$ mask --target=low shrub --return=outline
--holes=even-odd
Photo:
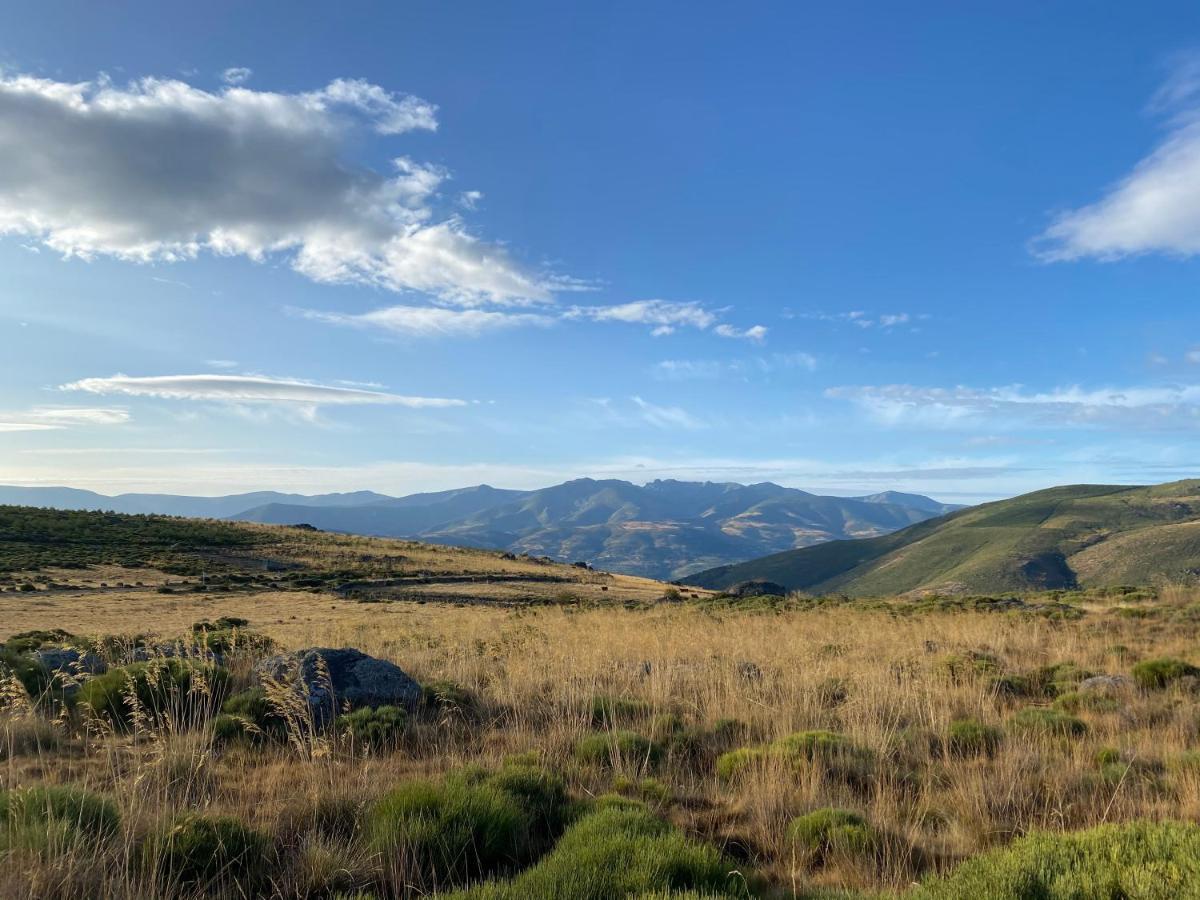
[[[142,861],[162,884],[208,887],[220,883],[236,885],[240,893],[253,893],[254,887],[264,881],[269,872],[263,861],[270,856],[271,846],[268,838],[234,818],[221,816],[186,815],[151,833],[141,846]]]
[[[594,727],[611,728],[630,724],[649,715],[651,708],[650,704],[643,700],[629,697],[618,697],[598,695],[591,699],[591,719]]]
[[[662,748],[658,743],[635,732],[623,730],[597,732],[584,737],[577,742],[574,749],[574,756],[581,762],[593,765],[610,765],[623,761],[631,763],[656,763],[662,755]]]
[[[788,836],[797,850],[806,855],[811,863],[817,864],[834,855],[863,856],[875,852],[877,837],[874,830],[863,816],[853,811],[835,808],[825,808],[808,813],[792,820],[788,827]]]
[[[376,708],[364,707],[339,717],[336,721],[337,728],[350,737],[355,744],[361,747],[378,750],[396,747],[401,740],[407,725],[407,713],[403,708],[392,706],[381,706]]]
[[[1156,900],[1197,896],[1196,887],[1200,882],[1200,827],[1175,823],[1139,823],[1107,825],[1075,833],[1031,833],[1008,846],[973,857],[942,877],[931,879],[913,893],[914,900],[1010,900],[1014,898],[1039,898],[1043,900],[1122,900],[1129,897]]]
[[[1087,733],[1088,728],[1085,722],[1058,709],[1046,707],[1029,707],[1019,711],[1010,721],[1013,728],[1030,733],[1036,733],[1075,738],[1081,737]]]
[[[825,730],[812,730],[792,734],[763,746],[737,749],[723,754],[716,759],[716,774],[725,779],[730,779],[751,768],[775,760],[794,767],[812,763],[821,764],[827,777],[854,785],[862,784],[872,769],[873,755],[869,750],[857,746],[842,734]]]
[[[186,723],[197,724],[210,718],[220,707],[228,693],[229,673],[223,668],[174,658],[154,660],[113,669],[86,681],[80,689],[78,700],[92,709],[94,714],[120,729],[129,728],[137,717],[134,711],[144,716],[148,724],[159,724],[169,716]]]
[[[946,739],[946,746],[949,753],[955,757],[993,756],[1003,740],[1003,732],[997,727],[984,724],[973,718],[966,718],[951,722],[947,730]]]
[[[1132,677],[1139,686],[1148,690],[1165,688],[1182,678],[1200,676],[1200,668],[1177,659],[1169,658],[1159,658],[1138,663],[1131,670]]]
[[[452,681],[446,680],[438,680],[422,684],[421,707],[430,712],[441,715],[452,715],[464,718],[474,718],[479,712],[479,700],[471,691]]]
[[[365,825],[370,845],[395,870],[399,870],[404,879],[431,888],[444,888],[512,867],[529,854],[529,820],[516,798],[495,785],[450,778],[443,782],[415,781],[403,784],[383,796],[368,812]]]
[[[288,720],[271,701],[262,687],[252,687],[229,696],[221,707],[222,715],[220,719],[235,719],[240,726],[241,733],[257,742],[268,740],[282,741],[287,737]],[[232,725],[226,724],[222,728],[231,730]]]
[[[609,900],[637,896],[712,897],[746,896],[740,877],[712,846],[694,842],[634,802],[610,803],[583,817],[565,833],[554,849],[535,865],[508,881],[487,883],[451,896],[455,900],[555,900],[569,897],[573,900]]]
[[[103,797],[71,786],[36,786],[25,788],[0,791],[0,851],[17,847],[40,850],[55,846],[68,846],[82,840],[102,840],[115,836],[120,830],[120,817],[115,804]]]
[[[962,683],[971,679],[997,674],[1001,668],[999,660],[992,654],[979,651],[965,651],[967,652],[949,654],[942,657],[935,663],[935,672],[955,684]]]

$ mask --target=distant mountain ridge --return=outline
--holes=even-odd
[[[1200,479],[1150,486],[1078,485],[1053,488],[960,510],[889,534],[858,541],[834,541],[696,573],[685,579],[696,586],[723,589],[748,580],[767,580],[811,594],[843,593],[852,596],[879,596],[909,593],[994,593],[1146,584],[1163,579],[1193,579],[1200,574]]]
[[[822,496],[768,482],[750,484],[657,480],[641,486],[626,481],[582,478],[538,490],[506,490],[484,485],[396,498],[368,491],[310,496],[262,491],[221,497],[192,497],[158,494],[124,494],[113,497],[69,488],[0,487],[0,504],[232,519],[273,524],[309,524],[324,530],[387,537],[404,537],[462,546],[505,549],[569,561],[585,560],[600,568],[657,578],[678,578],[698,570],[835,539],[871,537],[888,533],[958,508],[922,496],[890,492],[859,498]]]

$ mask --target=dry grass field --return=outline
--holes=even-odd
[[[51,591],[0,596],[0,638],[37,628],[63,628],[81,637],[118,633],[178,637],[195,621],[235,615],[285,648],[350,646],[394,662],[441,693],[382,746],[358,740],[352,732],[298,730],[289,741],[224,741],[201,716],[114,731],[81,712],[36,711],[11,682],[0,745],[0,788],[68,784],[109,799],[121,818],[118,833],[88,842],[61,836],[6,840],[0,897],[417,896],[488,882],[480,897],[569,895],[545,884],[492,882],[534,862],[439,866],[412,848],[402,853],[379,843],[379,819],[390,791],[417,780],[461,784],[465,772],[506,772],[516,763],[561,785],[576,815],[633,815],[610,798],[619,794],[672,826],[671,838],[721,871],[723,884],[679,874],[650,882],[650,888],[703,887],[714,896],[804,896],[862,892],[903,893],[963,860],[1038,830],[1061,832],[1143,820],[1196,820],[1200,815],[1200,717],[1193,669],[1145,666],[1156,659],[1194,663],[1200,594],[1181,589],[1080,599],[1080,618],[1022,612],[911,611],[912,604],[738,604],[705,599],[653,604],[662,584],[590,574],[610,587],[597,601],[513,605],[350,601],[324,590],[160,594],[153,591]],[[185,813],[232,817],[257,834],[255,876],[162,879],[162,866],[146,865],[147,847]],[[232,691],[248,687],[250,658],[233,652],[227,660]],[[1141,680],[1080,692],[1078,683],[1092,674],[1134,675]],[[603,898],[637,893],[610,886],[570,892]],[[555,849],[533,871],[553,870]],[[1172,896],[1150,892],[1096,896]]]

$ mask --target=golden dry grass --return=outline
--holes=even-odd
[[[331,808],[360,808],[398,781],[476,763],[495,767],[508,755],[532,751],[565,776],[578,797],[637,790],[639,780],[666,817],[763,875],[775,896],[797,896],[816,885],[899,891],[925,873],[1034,829],[1064,830],[1135,819],[1200,818],[1200,770],[1173,765],[1200,745],[1200,705],[1190,683],[1155,692],[1119,691],[1112,709],[1080,710],[1089,732],[1078,738],[1022,733],[1010,721],[1019,708],[1051,702],[998,693],[991,673],[951,678],[943,662],[950,654],[987,653],[997,658],[1002,673],[1021,674],[1068,660],[1091,672],[1126,673],[1137,660],[1169,656],[1200,663],[1189,613],[1199,598],[1188,589],[1170,589],[1156,603],[1157,617],[1133,620],[1099,604],[1078,622],[991,613],[934,613],[906,616],[851,606],[770,614],[674,603],[643,609],[542,606],[521,608],[404,603],[360,604],[306,592],[270,592],[251,595],[6,595],[3,632],[58,626],[83,634],[129,631],[176,635],[197,619],[238,614],[285,646],[351,646],[394,661],[420,681],[451,680],[478,696],[482,714],[474,721],[452,716],[416,726],[398,752],[365,757],[332,744],[304,757],[284,748],[216,750],[202,733],[80,740],[64,736],[61,751],[12,755],[0,765],[0,788],[41,781],[81,783],[117,798],[134,831],[180,808],[230,813],[265,830],[289,854],[290,866],[274,883],[278,896],[317,896],[342,868],[364,884],[379,876],[373,860],[354,839],[328,835],[317,826]],[[842,734],[871,757],[860,776],[842,777],[823,761],[797,765],[768,760],[730,781],[716,777],[717,723],[738,722],[727,747],[760,745],[799,731],[825,729]],[[1,895],[144,897],[145,885],[125,876],[119,849],[91,861],[14,860],[0,882]],[[786,839],[786,824],[795,816],[827,805],[857,810],[888,838],[881,853],[811,863]],[[595,730],[591,700],[600,695],[644,701],[645,709],[621,724],[669,747],[663,762],[615,758],[611,767],[580,763],[572,753],[577,741]],[[994,756],[954,757],[943,742],[951,721],[967,717],[1003,729],[1006,737]],[[674,749],[665,713],[702,740],[700,750]],[[1095,758],[1101,748],[1118,749],[1127,769],[1102,771]]]

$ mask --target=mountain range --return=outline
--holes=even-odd
[[[1150,486],[1075,485],[1054,488],[964,509],[882,536],[852,541],[838,540],[697,573],[686,578],[688,583],[721,590],[746,581],[765,580],[812,594],[842,593],[851,596],[886,596],[913,592],[964,593],[1025,592],[1048,589],[1146,584],[1160,580],[1193,579],[1200,573],[1200,479]]]
[[[310,496],[266,491],[218,497],[195,497],[161,494],[127,494],[109,496],[72,488],[0,486],[0,504],[228,519],[284,525],[308,524],[323,530],[378,536],[412,538],[452,545],[493,548],[569,561],[584,560],[601,569],[673,580],[704,569],[832,540],[879,536],[960,508],[919,495],[890,492],[855,498],[823,496],[770,483],[746,484],[659,480],[640,486],[626,481],[583,478],[534,491],[504,490],[485,485],[395,498],[368,491]]]

